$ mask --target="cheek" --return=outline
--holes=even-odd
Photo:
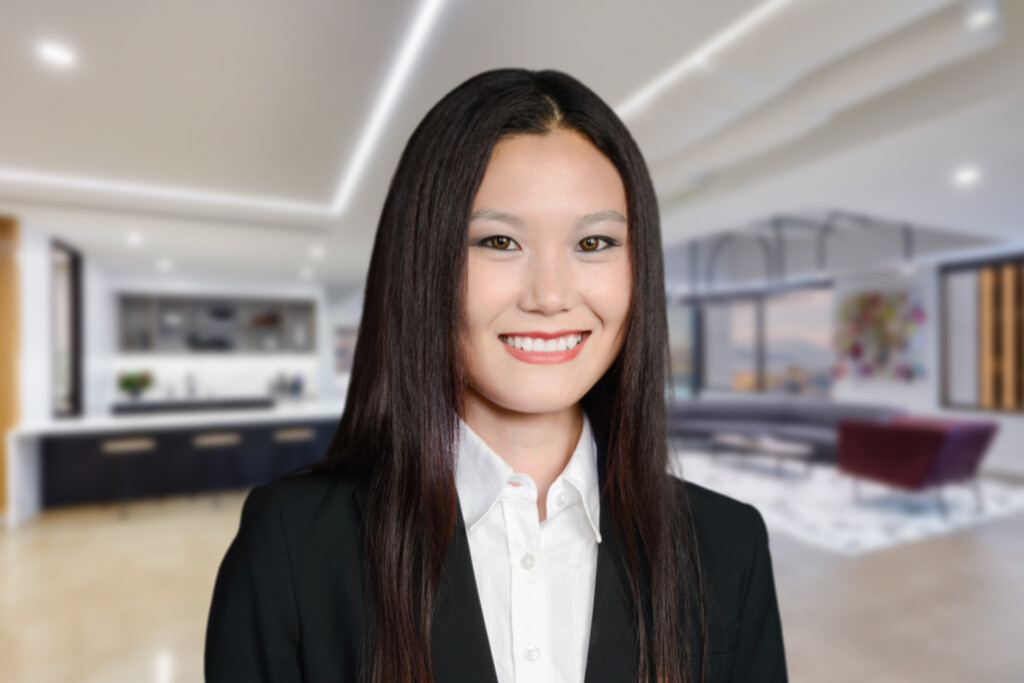
[[[617,332],[623,337],[630,310],[632,284],[631,279],[631,274],[628,262],[623,262],[607,269],[597,278],[593,278],[594,285],[591,289],[590,298],[592,308],[609,330]]]
[[[484,332],[490,333],[489,326],[505,305],[505,301],[508,297],[507,292],[511,278],[507,272],[501,272],[494,264],[483,259],[475,259],[471,256],[468,260],[466,269],[465,312],[465,332],[469,335],[471,340],[478,338]]]

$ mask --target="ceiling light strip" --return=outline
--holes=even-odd
[[[401,50],[388,75],[385,85],[378,98],[371,115],[336,193],[332,205],[332,212],[339,214],[345,210],[349,200],[363,173],[365,167],[391,113],[408,76],[421,49],[445,0],[422,0],[413,24],[405,39]]]
[[[714,55],[742,38],[794,0],[768,0],[749,13],[659,75],[621,104],[616,110],[620,117],[627,118],[639,112],[667,90],[693,71],[708,65]]]
[[[78,176],[61,175],[8,168],[0,168],[0,184],[8,184],[78,191],[101,194],[137,197],[149,199],[177,201],[203,205],[245,209],[256,209],[268,211],[324,217],[330,216],[326,206],[318,204],[298,202],[289,200],[210,192],[178,187],[153,185]]]

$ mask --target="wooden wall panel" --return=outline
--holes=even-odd
[[[996,404],[995,379],[995,294],[996,280],[994,268],[986,267],[979,270],[979,356],[978,361],[980,388],[979,387],[980,405],[985,408],[994,408]]]
[[[1001,404],[1003,408],[1016,409],[1020,406],[1017,378],[1020,361],[1018,354],[1019,345],[1018,312],[1019,305],[1017,279],[1018,268],[1016,264],[1005,264],[1000,269],[1000,295],[1001,303],[1000,320],[1001,334],[999,375],[1000,381]]]
[[[1015,290],[1016,306],[1015,316],[1016,328],[1016,355],[1017,361],[1015,374],[1011,378],[1017,389],[1017,410],[1024,412],[1024,260],[1015,264],[1016,274],[1016,286]]]
[[[18,423],[19,415],[17,359],[19,355],[20,328],[19,283],[17,260],[18,242],[18,229],[14,220],[0,216],[0,510],[6,510],[6,432]]]

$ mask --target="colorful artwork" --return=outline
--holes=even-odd
[[[852,376],[862,378],[885,377],[911,381],[921,378],[924,374],[924,365],[921,358],[921,328],[926,319],[924,308],[907,290],[890,291],[864,291],[853,294],[844,299],[838,308],[835,344],[839,360],[835,370],[836,377]]]

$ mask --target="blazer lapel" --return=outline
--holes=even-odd
[[[431,635],[431,652],[435,683],[498,683],[476,584],[463,515],[459,505],[455,531],[448,549],[439,584]],[[365,509],[366,491],[357,487],[355,495],[360,517]]]
[[[602,539],[598,551],[593,608],[584,683],[634,682],[637,675],[637,664],[633,644],[634,640],[632,602],[618,538],[613,522],[608,497],[605,492],[607,440],[595,432],[598,455],[598,478],[601,492],[599,522]]]
[[[459,505],[455,531],[448,549],[437,595],[431,639],[434,678],[437,683],[498,683],[474,574],[462,510]]]

